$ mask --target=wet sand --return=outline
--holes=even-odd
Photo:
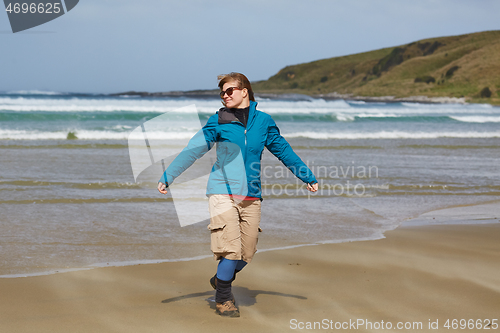
[[[434,323],[438,320],[439,331],[450,331],[443,327],[447,319],[500,320],[500,223],[473,225],[404,226],[386,233],[386,238],[381,240],[311,246],[258,253],[251,265],[239,274],[234,284],[234,293],[241,312],[241,318],[224,318],[215,314],[213,299],[214,292],[207,281],[215,273],[216,263],[211,259],[193,261],[105,268],[25,278],[1,279],[0,332],[271,332],[298,331],[316,323],[317,329],[355,322],[364,324],[357,327],[360,331],[371,331],[365,322],[370,321],[374,332],[381,325],[422,322],[422,329],[414,328],[405,331],[428,331],[429,320]]]

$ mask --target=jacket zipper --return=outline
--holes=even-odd
[[[246,120],[245,113],[243,113],[243,116],[246,123],[244,134],[245,134],[245,151],[246,153],[247,139],[247,135],[246,137],[248,122]]]
[[[247,149],[247,129],[245,128],[244,132],[245,142],[244,140],[245,150],[245,155],[246,157]],[[242,123],[239,121],[234,121],[232,122],[236,122],[243,126],[244,126],[243,123]]]

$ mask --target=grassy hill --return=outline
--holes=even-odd
[[[394,96],[398,98],[414,96],[443,97],[465,97],[468,102],[481,102],[495,104],[500,104],[500,31],[488,31],[464,35],[426,39],[404,45],[351,55],[320,60],[309,63],[287,66],[266,81],[251,83],[256,93],[272,93],[276,94],[293,93],[305,94],[313,96],[334,96],[334,94],[351,94],[355,96]]]

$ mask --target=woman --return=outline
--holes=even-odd
[[[308,191],[317,192],[318,184],[312,172],[294,152],[286,140],[281,136],[278,128],[270,116],[256,109],[257,104],[249,81],[244,74],[236,73],[218,76],[221,100],[224,106],[208,120],[206,125],[191,139],[188,145],[169,166],[161,178],[158,187],[159,193],[166,194],[168,185],[199,158],[217,143],[217,159],[212,169],[207,186],[207,195],[209,199],[209,210],[211,218],[208,228],[211,232],[211,249],[216,260],[220,260],[218,266],[216,275],[209,280],[216,292],[216,312],[222,316],[239,317],[240,314],[231,291],[231,285],[237,272],[241,271],[252,259],[257,246],[261,211],[261,199],[260,165],[264,146],[272,153],[301,180],[306,183]]]

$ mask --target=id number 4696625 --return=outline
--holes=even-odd
[[[17,14],[20,13],[26,14],[29,13],[33,14],[37,13],[41,14],[45,13],[46,14],[57,14],[61,12],[61,8],[60,3],[37,3],[39,4],[33,3],[9,3],[5,10],[10,14],[13,13]]]
[[[469,320],[463,319],[448,319],[443,326],[444,328],[451,329],[495,329],[495,331],[499,327],[498,323],[498,319],[483,319],[485,320],[477,319],[478,320],[470,319]]]

